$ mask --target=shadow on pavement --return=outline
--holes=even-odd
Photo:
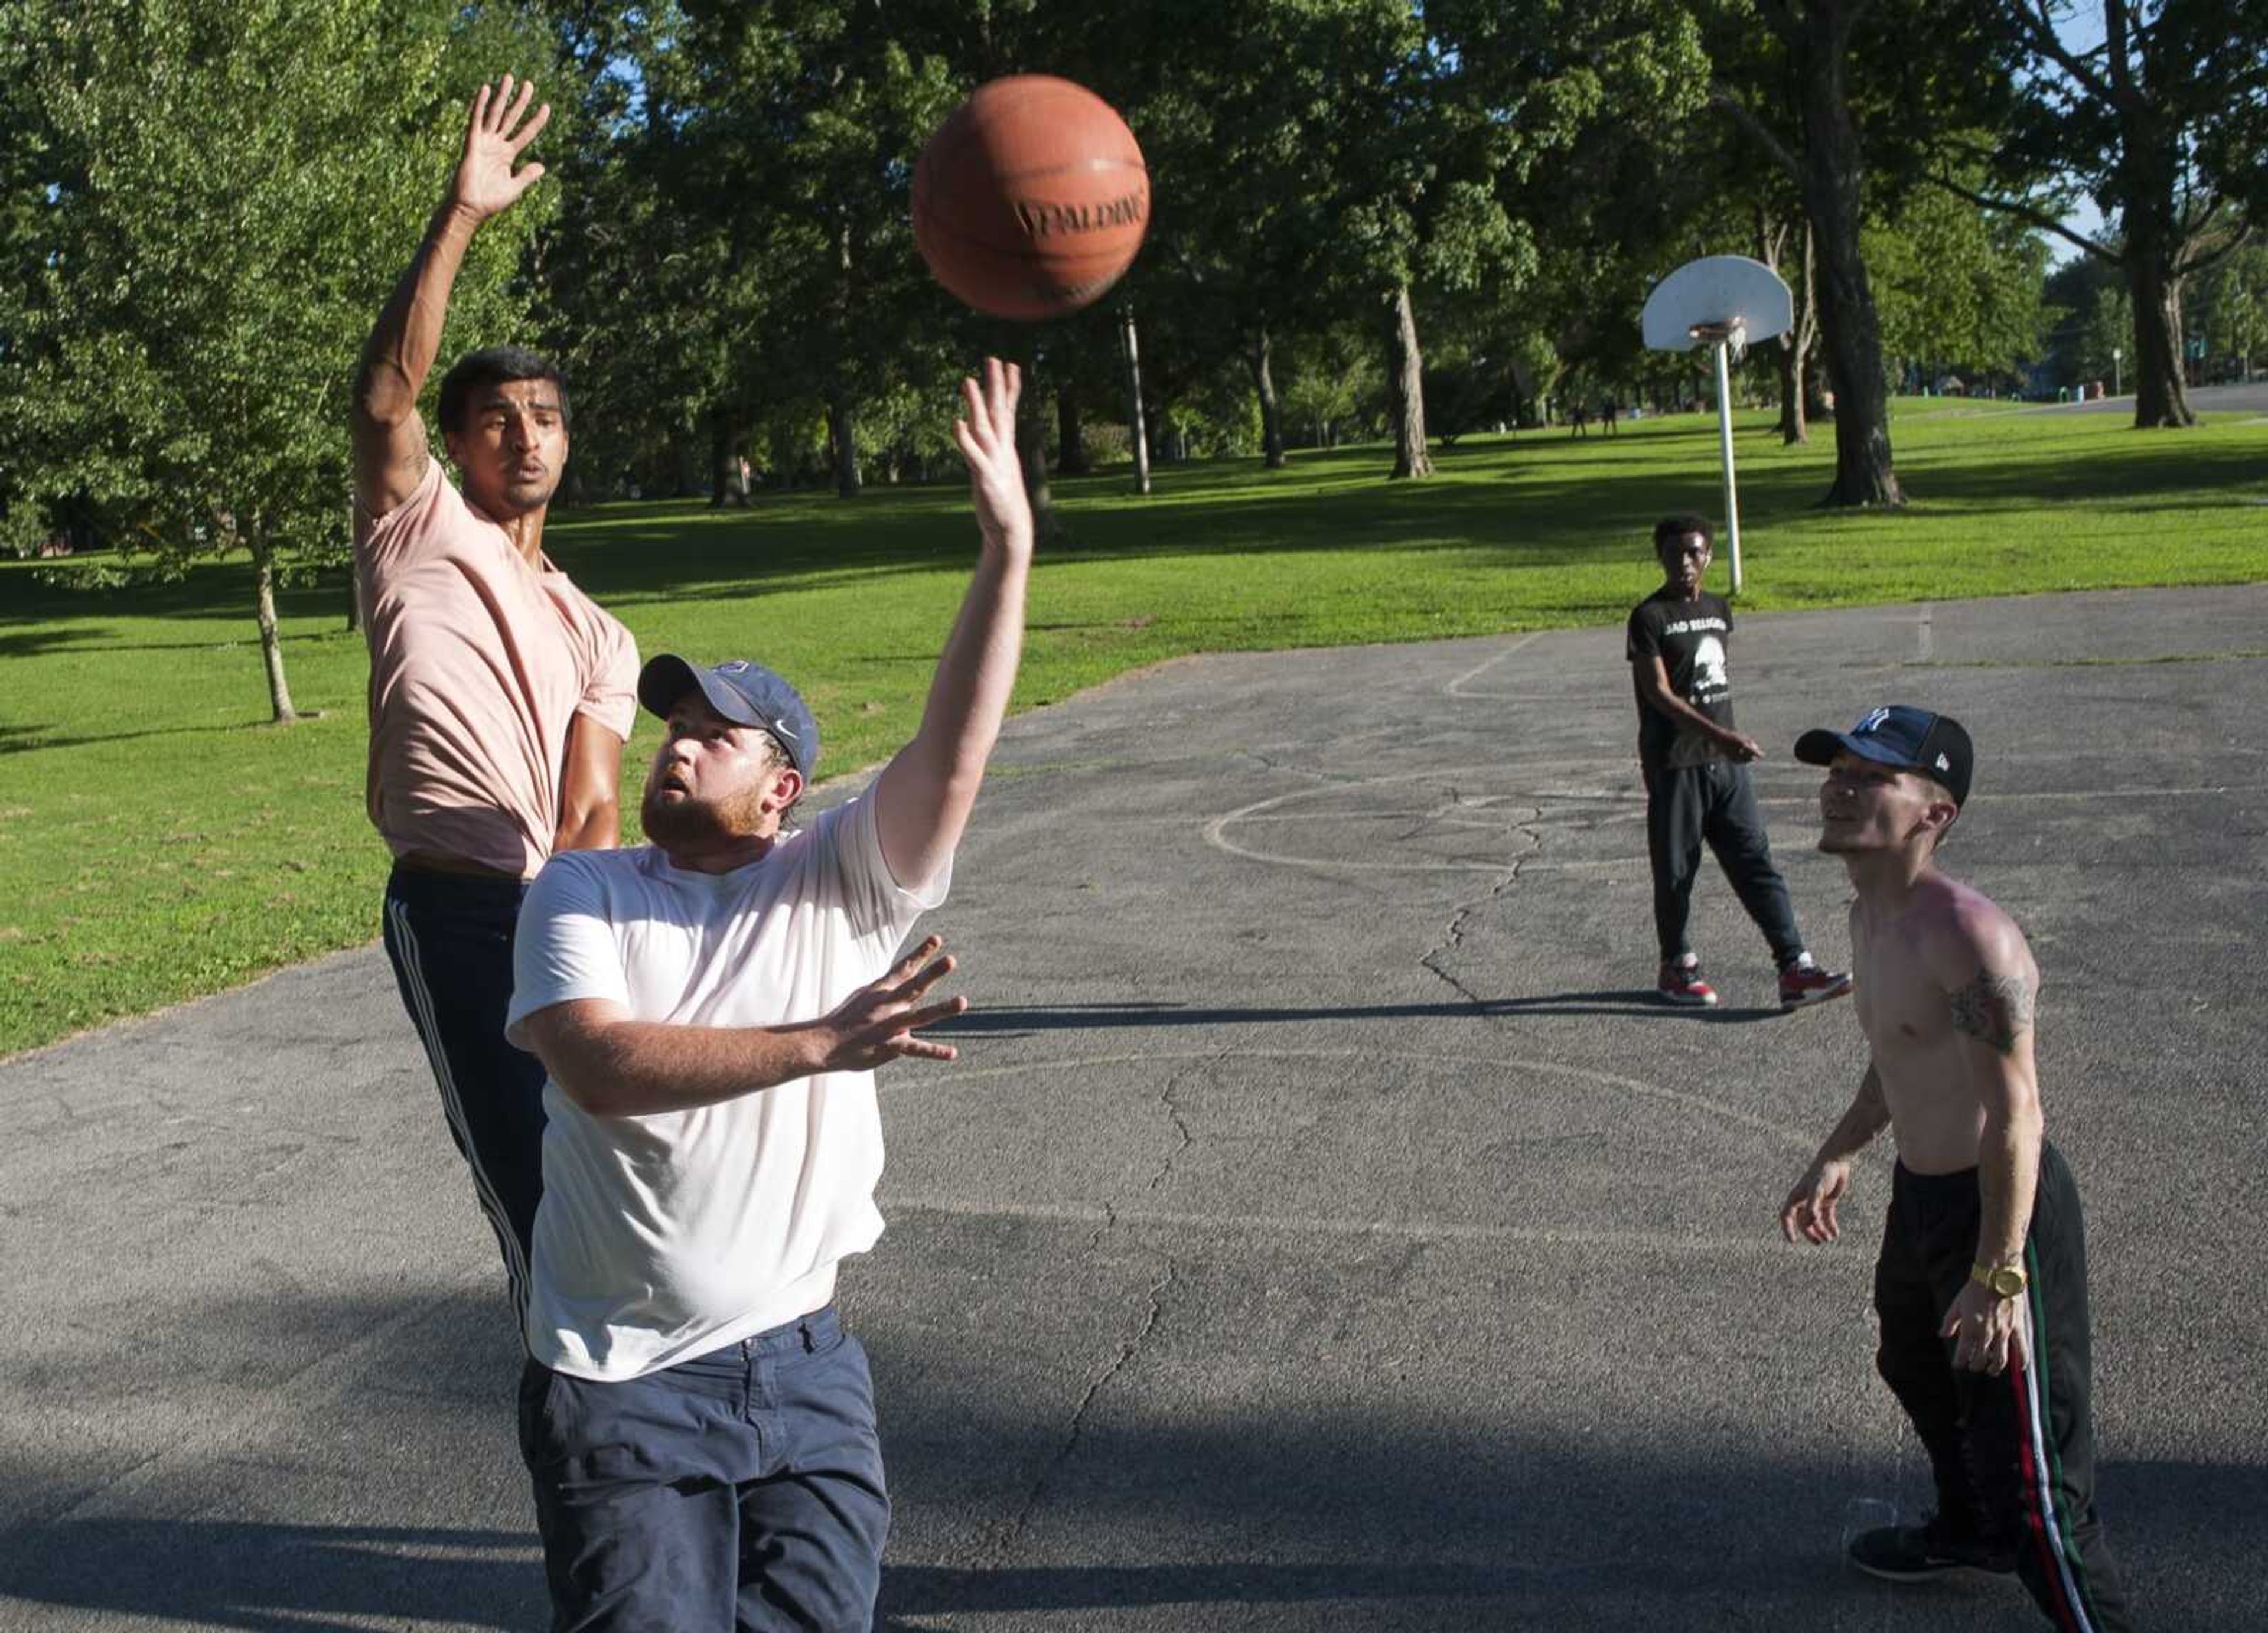
[[[1616,1015],[1635,1019],[1744,1023],[1778,1018],[1791,1012],[1778,1007],[1682,1008],[1662,1003],[1651,989],[1581,991],[1496,1000],[1367,1005],[1222,1007],[1138,1002],[983,1007],[935,1024],[931,1033],[1027,1036],[1040,1032],[1256,1024],[1297,1024],[1321,1020],[1457,1019],[1523,1015]]]
[[[544,1599],[533,1525],[522,1532],[431,1528],[104,1519],[64,1521],[0,1538],[0,1626],[34,1626],[7,1616],[8,1598],[260,1633],[345,1633],[382,1618],[386,1625],[436,1623],[514,1629],[535,1628],[544,1621]]]

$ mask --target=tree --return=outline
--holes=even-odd
[[[2132,377],[2137,428],[2193,425],[2183,374],[2183,296],[2187,283],[2238,249],[2249,239],[2260,209],[2268,80],[2268,0],[2102,0],[2103,39],[2093,48],[2067,44],[2058,27],[2068,14],[2058,0],[1988,0],[1988,10],[2022,78],[2016,118],[1976,156],[1993,167],[1994,189],[1971,186],[1948,168],[1937,180],[1960,195],[2017,216],[2122,268],[2135,319]],[[2065,224],[2056,200],[2027,185],[2043,170],[2073,178],[2094,197],[2110,231],[2093,238]]]
[[[1822,503],[1832,506],[1902,505],[1905,498],[1894,470],[1878,319],[1862,246],[1865,167],[1849,83],[1854,37],[1873,0],[1758,0],[1757,12],[1783,46],[1795,88],[1796,140],[1785,142],[1749,98],[1719,84],[1718,101],[1742,120],[1799,188],[1816,257],[1813,281],[1836,401],[1837,474]]]
[[[2109,381],[2114,376],[2114,350],[2131,357],[2133,348],[2131,305],[2124,277],[2114,262],[2077,256],[2048,276],[2043,296],[2053,322],[2047,339],[2047,358],[2054,378],[2060,384],[2080,386],[2095,380]]]
[[[1172,327],[1215,355],[1234,359],[1259,409],[1263,460],[1270,469],[1285,463],[1285,405],[1278,389],[1284,349],[1293,336],[1326,328],[1374,292],[1351,220],[1377,183],[1375,129],[1395,105],[1391,79],[1418,40],[1410,0],[1354,0],[1322,6],[1303,0],[1159,0],[1126,28],[1144,31],[1119,41],[1141,65],[1113,64],[1101,90],[1116,85],[1145,146],[1157,207],[1148,246],[1128,286],[1149,333],[1170,308]],[[1161,349],[1145,343],[1145,355],[1170,367]]]
[[[1929,375],[1951,370],[1975,384],[1984,378],[2015,385],[2024,367],[2043,355],[2048,319],[2043,296],[2048,249],[2043,240],[2027,225],[1984,209],[1934,188],[1910,194],[1898,214],[1866,230],[1867,262],[1874,270],[1887,353]]]
[[[1382,306],[1397,434],[1396,475],[1425,470],[1422,388],[1411,293],[1420,288],[1454,302],[1479,296],[1502,311],[1536,275],[1541,234],[1521,207],[1535,197],[1529,184],[1550,166],[1567,163],[1591,133],[1641,131],[1658,120],[1675,120],[1699,104],[1707,78],[1697,25],[1687,9],[1651,0],[1555,0],[1513,9],[1496,0],[1428,0],[1411,18],[1420,31],[1388,84],[1395,97],[1386,117],[1371,121],[1377,180],[1355,219],[1376,290],[1387,291]],[[1508,357],[1509,334],[1491,349]]]
[[[2208,342],[2209,355],[2235,359],[2241,378],[2249,383],[2252,375],[2252,360],[2268,342],[2268,244],[2257,239],[2202,276],[2195,303],[2199,315],[2198,328]]]
[[[682,47],[687,21],[672,4],[629,11],[598,7],[559,19],[563,47],[579,85],[580,100],[555,223],[538,238],[542,321],[549,348],[565,367],[577,397],[576,450],[566,492],[574,499],[630,484],[647,493],[690,492],[705,477],[721,497],[725,460],[745,452],[760,409],[751,399],[744,356],[770,312],[760,212],[738,208],[705,142],[708,128],[688,116],[687,81],[694,55]]]
[[[440,194],[472,83],[530,42],[441,0],[336,0],[318,8],[282,0],[21,0],[0,12],[5,55],[27,63],[21,95],[37,114],[40,209],[8,216],[6,261],[39,268],[7,322],[11,340],[0,361],[0,457],[19,489],[4,524],[14,533],[40,526],[42,505],[73,498],[92,508],[122,547],[177,574],[193,559],[244,549],[254,565],[255,612],[275,720],[294,718],[275,618],[278,577],[344,558],[349,512],[347,394],[363,340]],[[501,224],[477,241],[457,284],[453,333],[502,339],[521,308],[510,289],[526,228]]]

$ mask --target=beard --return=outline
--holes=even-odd
[[[650,782],[642,798],[640,815],[643,830],[649,840],[666,849],[702,846],[762,834],[763,822],[761,792],[753,789],[740,790],[718,800],[700,800],[688,796],[664,801],[662,785]]]

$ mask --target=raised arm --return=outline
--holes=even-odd
[[[965,419],[956,423],[955,435],[970,470],[972,496],[981,537],[980,560],[940,660],[916,737],[886,766],[875,790],[876,815],[885,861],[900,884],[915,886],[931,880],[955,850],[971,810],[1010,698],[1020,656],[1034,525],[1014,439],[1020,377],[1014,365],[987,358],[984,387],[964,379]]]
[[[560,1090],[592,1115],[622,1117],[688,1110],[755,1092],[821,1072],[867,1070],[901,1056],[950,1061],[955,1048],[917,1036],[917,1030],[964,1011],[967,1000],[955,998],[924,1006],[920,1000],[954,967],[952,958],[934,958],[942,938],[931,936],[880,980],[861,989],[829,1015],[812,1022],[773,1027],[718,1027],[637,1020],[622,1004],[602,999],[573,999],[533,1011],[523,1023],[528,1043]]]
[[[1989,905],[1964,908],[1957,920],[1958,934],[1932,950],[1933,973],[1948,993],[1952,1026],[1958,1038],[1964,1074],[1983,1110],[1977,1173],[1981,1207],[1976,1270],[1957,1297],[1945,1323],[1944,1335],[1955,1340],[1955,1365],[1996,1374],[2025,1362],[2029,1352],[2021,1297],[1999,1297],[1978,1278],[1993,1269],[2025,1269],[2024,1246],[2031,1220],[2043,1132],[2033,1050],[2033,1018],[2038,975],[2021,931],[2006,916]]]
[[[473,99],[461,159],[418,251],[382,310],[364,348],[356,381],[351,412],[354,477],[357,501],[367,515],[386,515],[411,497],[423,475],[428,455],[426,433],[416,405],[440,346],[449,297],[467,248],[479,224],[515,202],[544,172],[540,162],[512,170],[519,154],[549,121],[548,103],[526,117],[534,89],[506,76],[498,88],[483,85]]]

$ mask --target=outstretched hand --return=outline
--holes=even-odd
[[[984,383],[981,390],[976,379],[964,378],[961,387],[966,414],[954,423],[954,436],[970,471],[972,500],[986,545],[1027,555],[1033,545],[1034,521],[1016,442],[1016,417],[1020,392],[1020,371],[1015,364],[988,357],[984,364]]]
[[[923,1007],[921,1001],[933,986],[956,967],[951,956],[932,958],[942,945],[942,937],[932,935],[921,943],[885,977],[858,990],[819,1024],[826,1036],[820,1071],[866,1071],[901,1056],[951,1062],[958,1055],[954,1047],[918,1037],[919,1029],[965,1011],[968,1000],[956,997]]]
[[[499,86],[482,85],[472,102],[462,155],[450,190],[449,203],[476,221],[483,221],[514,204],[546,172],[540,161],[514,171],[513,166],[522,151],[547,125],[551,111],[548,102],[536,108],[532,120],[526,114],[534,91],[532,83],[521,83],[515,99],[513,76],[505,75]]]

